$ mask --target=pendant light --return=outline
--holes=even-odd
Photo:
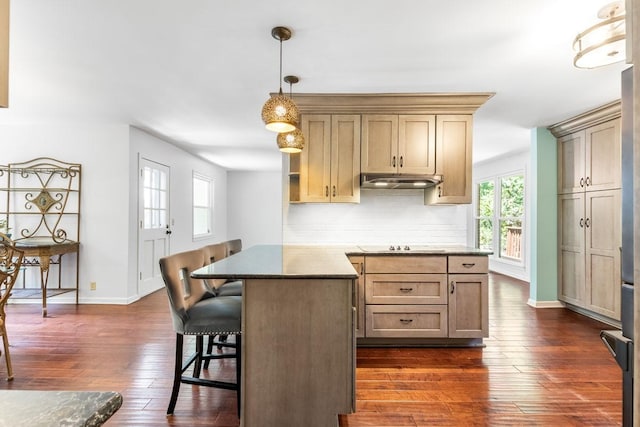
[[[280,150],[285,153],[299,153],[303,149],[305,140],[304,141],[304,136],[301,130],[296,127],[293,131],[280,133],[277,136],[277,144]],[[284,77],[284,81],[290,85],[290,98],[292,101],[292,85],[299,82],[299,77],[289,75]]]
[[[594,68],[625,60],[626,41],[625,40],[625,10],[623,1],[616,1],[602,7],[599,11],[597,15],[602,21],[590,27],[576,36],[573,47],[577,52],[574,58],[574,65],[578,68]]]
[[[299,113],[296,105],[291,98],[284,96],[282,90],[282,42],[290,39],[291,35],[290,29],[283,27],[274,27],[271,32],[272,37],[280,41],[280,68],[279,81],[280,87],[278,95],[274,96],[267,100],[262,109],[262,119],[265,124],[267,129],[276,132],[289,132],[295,130],[298,119]]]

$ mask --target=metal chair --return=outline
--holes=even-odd
[[[204,250],[192,250],[161,258],[159,262],[162,275],[169,298],[169,304],[176,336],[176,349],[173,387],[167,414],[173,414],[181,383],[233,390],[237,390],[238,414],[240,409],[241,345],[241,296],[216,296],[204,282],[190,277],[191,272],[203,266],[205,259]],[[200,378],[202,362],[222,358],[236,358],[236,383],[226,382]],[[213,354],[203,351],[203,336],[220,335],[236,335],[235,354]],[[183,365],[183,357],[184,335],[196,335],[195,351]],[[193,374],[189,376],[184,374],[193,364]]]
[[[23,251],[16,249],[11,239],[4,234],[0,233],[0,334],[3,340],[6,366],[7,368],[7,380],[13,380],[13,374],[10,355],[8,338],[5,321],[6,317],[5,306],[11,294],[11,292],[20,270],[24,255]]]

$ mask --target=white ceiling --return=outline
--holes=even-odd
[[[621,63],[593,70],[574,69],[572,43],[576,34],[597,21],[597,11],[609,0],[278,0],[15,0],[11,1],[10,109],[0,110],[0,123],[77,122],[131,124],[162,136],[196,154],[227,168],[242,170],[280,170],[282,157],[275,145],[275,134],[264,129],[259,112],[269,93],[277,91],[279,43],[269,35],[273,26],[290,26],[294,36],[283,44],[283,75],[294,74],[302,79],[293,92],[322,93],[464,92],[496,92],[495,96],[477,111],[474,124],[474,158],[477,162],[528,146],[530,128],[549,125],[620,97],[620,72],[627,66]]]

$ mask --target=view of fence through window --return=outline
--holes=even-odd
[[[478,183],[476,204],[477,208],[476,215],[476,244],[477,248],[492,250],[499,257],[516,261],[522,261],[522,232],[524,213],[524,175],[511,175]],[[495,248],[495,241],[499,246]]]

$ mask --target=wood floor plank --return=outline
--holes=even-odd
[[[464,349],[448,348],[360,348],[357,352],[357,413],[340,417],[341,427],[512,426],[621,426],[621,371],[600,340],[599,331],[610,327],[564,309],[534,309],[526,304],[529,294],[528,284],[500,275],[490,274],[490,337],[485,340],[485,348]],[[165,416],[171,389],[175,337],[172,328],[165,292],[161,290],[127,306],[49,304],[49,317],[42,319],[39,305],[16,304],[8,306],[7,315],[15,380],[9,383],[3,379],[4,365],[0,362],[0,389],[85,390],[114,390],[123,394],[124,404],[109,422],[110,426],[194,426],[237,427],[235,392],[182,385],[174,416]],[[233,380],[235,372],[233,359],[212,363],[207,376]],[[193,346],[193,338],[186,339]]]

